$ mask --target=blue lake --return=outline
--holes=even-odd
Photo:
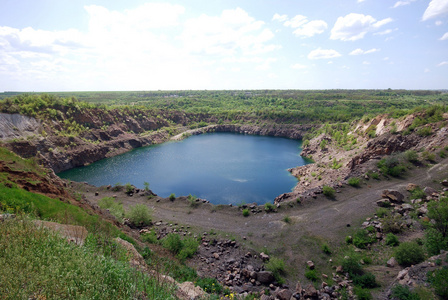
[[[304,165],[310,162],[299,155],[301,151],[301,141],[274,137],[246,135],[230,133],[209,133],[190,137],[182,141],[165,143],[136,149],[121,155],[96,162],[88,166],[73,169],[57,174],[62,178],[78,181],[84,181],[97,186],[130,183],[140,188],[144,188],[144,182],[149,182],[151,190],[160,196],[167,197],[172,193],[178,196],[191,194],[215,204],[263,203],[272,202],[276,196],[290,191],[298,181],[286,169],[294,167]]]

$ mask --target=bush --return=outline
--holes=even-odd
[[[384,218],[383,219],[383,231],[387,233],[391,232],[396,234],[401,232],[403,230],[402,223],[403,221],[400,216],[396,215],[391,215]]]
[[[443,298],[443,299],[447,299],[448,297],[448,269],[445,265],[443,268],[435,271],[431,273],[428,277],[430,282],[431,282],[432,286],[435,290],[436,294]]]
[[[126,183],[125,186],[125,191],[126,189],[125,193],[129,195],[133,193],[134,192],[134,188],[130,183]]]
[[[219,294],[223,291],[223,288],[221,284],[214,278],[199,278],[196,283],[199,286],[205,291],[208,293],[212,293]]]
[[[151,231],[151,232],[146,233],[141,236],[141,239],[145,242],[147,242],[153,244],[158,244],[159,242],[157,238],[157,235],[155,231]]]
[[[403,174],[406,170],[406,167],[400,163],[397,156],[391,156],[386,158],[379,161],[377,165],[383,175],[388,175],[395,177],[398,177]]]
[[[397,237],[392,233],[387,233],[385,241],[386,241],[386,245],[392,246],[394,247],[399,245],[400,243]]]
[[[412,150],[408,150],[404,152],[404,156],[406,160],[413,163],[418,162],[418,153],[416,151]]]
[[[372,243],[376,240],[372,237],[370,237],[367,231],[363,229],[357,230],[353,237],[353,243],[357,248],[364,249],[366,248],[368,244]]]
[[[192,238],[184,238],[186,239],[182,240],[182,248],[177,256],[179,259],[184,260],[187,258],[194,257],[192,256],[196,253],[199,246],[199,245],[198,241]]]
[[[421,128],[417,131],[417,134],[422,137],[428,136],[432,134],[432,128],[430,126],[426,126]]]
[[[101,199],[100,199],[98,203],[98,205],[100,208],[109,210],[110,214],[111,214],[120,222],[124,221],[123,220],[124,214],[124,209],[122,204],[118,202],[116,202],[114,198],[110,197],[105,197]]]
[[[176,197],[174,193],[171,193],[169,197],[170,202],[171,201],[174,201]]]
[[[355,295],[356,295],[358,300],[369,300],[373,299],[371,294],[370,291],[359,287],[355,287],[354,290]]]
[[[271,257],[269,261],[266,265],[266,268],[267,270],[272,272],[275,278],[278,283],[282,283],[284,281],[281,276],[285,274],[285,263],[283,260],[283,259],[275,257]]]
[[[411,291],[409,287],[408,286],[398,285],[400,284],[396,285],[391,289],[391,296],[396,299],[401,300],[420,300],[420,298],[418,294]]]
[[[305,273],[305,277],[310,280],[314,282],[318,280],[318,276],[316,270],[307,270]]]
[[[447,250],[448,248],[448,238],[444,238],[440,232],[433,228],[429,228],[425,233],[425,245],[429,255],[435,255],[439,254],[441,250]]]
[[[422,152],[422,157],[427,161],[434,162],[435,160],[435,154],[431,152],[427,151],[423,151],[425,152]]]
[[[356,177],[352,177],[348,179],[348,184],[351,186],[355,187],[359,187],[360,185],[360,178]]]
[[[170,233],[164,238],[162,243],[165,248],[169,250],[174,254],[178,254],[182,249],[183,245],[182,246],[182,241],[179,235],[174,233]]]
[[[417,187],[409,193],[411,193],[411,199],[425,199],[426,197],[426,193],[419,187]]]
[[[324,185],[326,186],[323,186],[323,194],[328,197],[330,198],[334,198],[335,194],[335,190],[332,187],[328,186]]]
[[[431,227],[440,232],[443,238],[448,238],[448,198],[443,198],[438,201],[431,201],[428,206],[428,217],[434,221],[434,223],[431,223]]]
[[[151,217],[151,212],[149,208],[145,205],[141,204],[137,204],[133,206],[132,206],[126,215],[129,220],[133,225],[138,226],[143,226],[150,225],[152,220]]]
[[[364,273],[366,274],[358,275],[352,275],[351,278],[356,286],[358,286],[362,288],[374,288],[378,286],[375,276],[371,273]]]
[[[271,212],[275,211],[275,206],[271,203],[267,202],[269,203],[265,203],[264,208],[266,212]]]
[[[249,215],[249,209],[244,209],[243,208],[242,213],[244,217],[248,217]]]
[[[332,252],[327,244],[322,245],[322,248],[321,248],[324,253],[330,255]]]
[[[343,260],[341,265],[342,265],[344,272],[350,273],[348,274],[351,276],[358,275],[362,275],[363,273],[362,267],[361,266],[357,259],[353,257],[348,257]]]
[[[420,263],[420,262],[424,261],[425,257],[422,247],[420,246],[415,242],[404,242],[399,245],[395,252],[395,257],[400,265],[407,267],[408,266]]]
[[[380,218],[382,218],[388,215],[389,214],[389,210],[388,209],[384,207],[381,207],[376,210],[376,215]]]

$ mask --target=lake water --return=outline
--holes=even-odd
[[[272,202],[276,196],[290,191],[298,181],[286,169],[294,167],[304,165],[310,162],[299,155],[301,151],[301,141],[283,138],[225,133],[209,133],[190,137],[178,142],[170,142],[136,149],[121,155],[99,161],[87,166],[73,169],[57,174],[61,177],[75,181],[84,181],[97,186],[130,183],[140,188],[144,188],[144,182],[149,182],[151,190],[160,196],[167,197],[172,193],[178,196],[191,194],[215,204],[265,203]]]

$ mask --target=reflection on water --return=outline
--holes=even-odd
[[[177,196],[191,194],[217,204],[257,203],[262,204],[273,201],[275,197],[282,193],[289,192],[296,185],[296,180],[286,169],[308,163],[305,159],[299,156],[301,149],[300,141],[281,138],[245,135],[230,133],[214,133],[194,136],[179,142],[171,142],[137,149],[127,153],[100,161],[85,167],[77,168],[60,173],[59,176],[76,181],[85,181],[96,186],[130,183],[140,188],[144,187],[143,182],[149,182],[151,190],[160,196],[166,197],[174,192]]]

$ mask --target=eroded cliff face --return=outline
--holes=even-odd
[[[244,134],[265,135],[300,139],[313,125],[286,125],[268,124],[261,126],[224,124],[226,125],[213,125],[190,131],[186,126],[193,118],[196,122],[198,116],[189,116],[181,112],[171,112],[161,116],[158,112],[151,115],[145,115],[138,111],[131,111],[91,109],[75,114],[67,110],[58,112],[58,117],[46,120],[37,120],[33,118],[17,114],[0,114],[0,129],[3,134],[1,140],[5,142],[6,147],[23,157],[36,157],[47,167],[51,168],[56,173],[76,167],[87,165],[99,160],[121,154],[136,148],[161,143],[173,138],[172,136],[177,133],[182,138],[182,133],[197,134],[212,132],[232,132]],[[207,122],[211,120],[203,116]],[[79,132],[73,133],[76,128]]]

